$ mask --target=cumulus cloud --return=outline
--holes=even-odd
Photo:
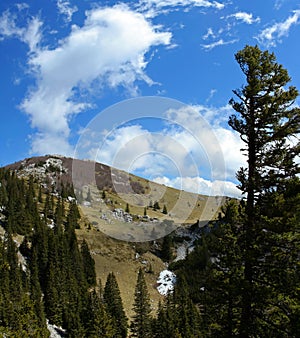
[[[242,143],[237,133],[227,128],[227,120],[232,111],[230,107],[184,106],[178,109],[167,109],[160,117],[165,121],[160,130],[151,131],[151,126],[135,124],[123,125],[113,129],[111,132],[98,130],[99,124],[95,122],[92,130],[87,129],[79,143],[78,149],[79,153],[89,154],[92,159],[155,181],[189,191],[215,195],[222,195],[222,190],[226,191],[226,195],[235,196],[240,195],[235,187],[235,174],[238,168],[245,165],[245,158],[241,153]]]
[[[97,8],[86,12],[86,19],[82,27],[73,26],[71,32],[65,39],[61,40],[56,48],[51,49],[46,46],[38,48],[41,38],[41,21],[37,18],[33,18],[24,29],[16,26],[16,18],[6,11],[3,15],[0,24],[0,34],[5,38],[14,36],[28,44],[31,52],[28,62],[30,69],[36,78],[36,87],[30,91],[20,106],[30,118],[32,126],[39,132],[32,138],[32,153],[61,152],[71,147],[67,146],[70,133],[69,123],[72,116],[90,107],[91,102],[81,102],[79,92],[88,89],[97,82],[99,88],[106,86],[113,88],[121,86],[134,94],[137,90],[135,82],[140,80],[152,85],[153,81],[147,75],[145,71],[148,62],[145,55],[153,46],[164,45],[170,45],[172,34],[168,32],[161,31],[161,27],[156,27],[141,14],[133,11],[125,5],[117,5],[113,7]],[[55,140],[56,138],[61,140],[65,147],[57,147],[57,142],[49,143],[49,140]],[[68,6],[68,2],[62,1],[59,6]]]
[[[254,18],[252,13],[241,12],[237,12],[227,17],[233,17],[237,20],[239,20],[247,24],[251,24],[255,23],[260,22],[260,17]]]
[[[171,126],[160,131],[154,133],[139,125],[131,125],[117,128],[101,141],[96,137],[98,141],[98,148],[91,153],[97,161],[108,164],[114,167],[139,174],[145,177],[151,178],[168,173],[170,175],[194,175],[198,173],[198,168],[195,164],[194,157],[198,155],[202,151],[202,157],[207,161],[205,155],[197,142],[193,136],[184,130],[175,129]]]
[[[65,16],[65,20],[68,22],[70,22],[72,19],[73,14],[78,11],[78,8],[75,6],[72,7],[69,1],[67,0],[58,0],[57,3],[57,7],[59,11],[59,13]]]
[[[256,38],[259,42],[267,47],[275,47],[278,42],[281,43],[281,39],[289,35],[289,32],[293,25],[295,25],[299,24],[300,14],[300,10],[295,10],[294,12],[293,10],[293,15],[289,16],[285,21],[276,23],[273,25],[263,30]]]

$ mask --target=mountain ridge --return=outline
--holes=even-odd
[[[32,176],[41,186],[45,194],[49,193],[58,197],[64,194],[66,200],[83,198],[79,202],[81,217],[80,229],[76,229],[76,235],[80,243],[86,241],[94,258],[97,277],[103,284],[111,271],[116,275],[127,316],[132,317],[132,305],[137,272],[141,266],[146,273],[146,280],[151,298],[153,311],[156,311],[158,303],[162,298],[157,289],[157,281],[162,270],[166,269],[167,265],[160,256],[164,236],[172,232],[177,239],[172,249],[173,259],[184,259],[187,250],[193,250],[193,242],[197,231],[209,221],[200,216],[205,207],[216,210],[212,213],[216,218],[227,198],[212,197],[183,192],[176,189],[164,186],[105,165],[91,161],[78,160],[56,155],[47,155],[27,158],[4,167],[15,171],[19,177],[28,178]],[[180,218],[176,219],[172,214],[180,208],[188,207],[192,200],[196,201],[195,208],[191,208],[191,212],[184,223],[180,223]],[[113,214],[115,209],[126,211],[127,203],[130,210],[127,212],[135,218],[131,223],[115,218]],[[78,171],[83,171],[74,187],[76,191],[81,184],[84,188],[73,195],[72,190],[74,181],[72,174],[74,162]],[[153,229],[157,228],[163,222],[170,227],[153,235]],[[120,183],[120,177],[124,178],[124,185],[114,185],[112,180],[115,176]],[[160,204],[160,209],[156,210],[150,204],[151,200]],[[149,220],[137,220],[137,216],[144,217],[145,210]],[[102,217],[105,209],[106,216],[108,212],[112,215],[109,220]],[[163,204],[167,207],[169,213],[163,214]],[[90,172],[96,176],[95,180],[91,179]],[[180,205],[176,207],[178,197],[180,200]],[[127,188],[120,191],[120,186]],[[120,234],[120,228],[125,231]],[[130,233],[132,238],[126,237]]]

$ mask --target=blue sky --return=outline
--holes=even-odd
[[[0,164],[4,165],[31,156],[41,154],[58,154],[95,159],[152,179],[158,182],[193,191],[237,195],[234,172],[246,161],[239,151],[241,144],[239,138],[227,125],[227,120],[232,111],[228,104],[233,89],[239,88],[245,81],[233,55],[247,44],[274,51],[278,61],[287,69],[292,79],[291,84],[300,89],[299,45],[300,27],[300,2],[291,0],[216,1],[202,0],[79,1],[72,0],[30,1],[22,2],[10,0],[0,2],[1,113],[0,136]],[[144,96],[153,96],[152,110],[145,112]],[[166,102],[170,103],[169,109],[157,114]],[[132,114],[130,105],[140,108],[136,115]],[[101,123],[106,120],[105,128]]]

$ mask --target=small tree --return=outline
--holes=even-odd
[[[125,314],[118,284],[115,276],[113,273],[109,273],[106,284],[104,289],[103,298],[106,308],[107,313],[109,314],[113,321],[114,327],[116,332],[114,337],[119,338],[127,338],[127,318]]]
[[[88,188],[87,197],[86,196],[86,201],[91,202],[92,202],[92,199],[91,192],[90,188]]]
[[[90,253],[88,245],[85,239],[82,243],[81,246],[81,254],[83,263],[83,267],[86,280],[89,286],[93,286],[96,285],[96,277],[95,266],[95,262]]]
[[[155,210],[160,210],[160,206],[158,202],[159,201],[155,201],[153,207],[154,210],[157,211]]]
[[[168,235],[163,238],[163,239],[161,251],[161,255],[163,260],[168,262],[169,261],[171,260],[173,256],[172,251],[172,240],[170,236]]]
[[[151,309],[149,296],[144,276],[142,269],[140,267],[138,274],[137,283],[135,289],[135,294],[133,309],[134,313],[133,318],[131,325],[132,337],[143,338],[151,337]]]
[[[163,206],[163,211],[162,212],[163,214],[167,214],[168,213],[166,205]]]

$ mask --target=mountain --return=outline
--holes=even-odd
[[[59,192],[63,189],[68,189],[72,186],[84,212],[94,224],[99,226],[103,231],[107,230],[104,213],[108,210],[121,209],[129,211],[135,220],[140,216],[146,216],[160,220],[168,220],[174,222],[176,226],[198,223],[205,225],[208,221],[217,217],[221,207],[228,198],[220,196],[206,196],[188,192],[164,186],[97,162],[69,158],[57,155],[52,155],[28,158],[5,167],[16,171],[19,177],[27,177],[31,175],[42,184]],[[103,209],[104,204],[109,207],[99,217],[99,209]],[[144,217],[143,221],[147,221],[148,217]],[[98,214],[93,213],[96,209]],[[131,238],[120,238],[127,240]]]
[[[127,316],[132,316],[132,308],[137,271],[142,267],[146,273],[146,280],[150,295],[153,310],[156,310],[158,302],[162,297],[157,290],[157,281],[161,271],[166,269],[165,261],[162,252],[164,236],[172,232],[171,256],[166,260],[175,259],[183,259],[188,249],[193,249],[193,242],[201,228],[211,219],[216,218],[227,198],[223,197],[199,195],[179,190],[161,185],[100,163],[89,161],[77,160],[57,155],[43,156],[28,158],[5,167],[16,173],[18,177],[27,179],[31,176],[39,187],[44,201],[48,193],[57,198],[61,195],[68,204],[77,199],[81,215],[80,225],[76,232],[79,243],[86,241],[94,258],[97,277],[104,284],[108,274],[112,271],[116,276]]]

